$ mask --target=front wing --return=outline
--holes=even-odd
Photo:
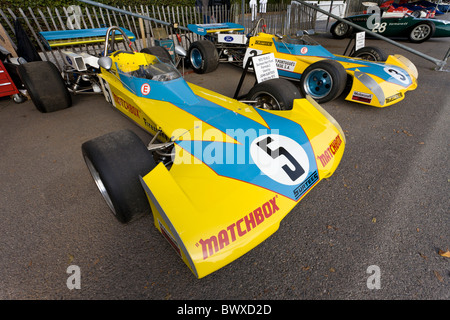
[[[321,179],[329,177],[336,169],[343,155],[345,144],[343,133],[320,112],[305,100],[296,100],[293,110],[284,112],[283,117],[296,121],[318,118],[325,125],[311,125],[311,131],[307,130],[315,157],[315,170],[300,185],[292,187],[302,194],[297,198],[284,195],[280,192],[251,183],[217,174],[214,170],[191,155],[191,163],[174,164],[169,171],[162,163],[140,180],[147,194],[152,209],[155,226],[170,243],[197,278],[201,278],[223,267],[246,253],[266,239],[278,229],[281,221],[297,204]],[[179,153],[181,148],[177,143],[175,154]]]
[[[404,99],[406,92],[417,89],[417,83],[418,73],[416,67],[406,58],[400,55],[390,55],[386,61],[386,66],[383,71],[388,73],[392,76],[392,81],[387,81],[375,75],[363,72],[363,68],[357,68],[353,71],[346,71],[351,75],[353,80],[351,89],[345,99],[347,100],[377,107],[386,107],[399,102]]]

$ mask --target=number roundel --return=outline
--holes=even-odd
[[[274,134],[259,136],[251,143],[250,150],[251,157],[253,161],[263,173],[273,180],[281,184],[288,185],[297,185],[306,179],[309,171],[309,162],[307,153],[297,142],[285,136]]]
[[[389,66],[390,67],[385,67],[384,70],[387,73],[392,77],[404,84],[409,84],[408,78],[406,76],[402,71],[396,68]]]

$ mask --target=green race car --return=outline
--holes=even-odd
[[[433,37],[450,37],[450,21],[424,18],[417,18],[407,13],[399,15],[392,15],[383,13],[378,21],[372,17],[372,14],[364,14],[351,16],[344,18],[344,19],[354,23],[366,29],[380,34],[386,37],[399,37],[408,38],[411,42],[418,43],[425,41]],[[338,21],[331,26],[330,31],[334,38],[342,39],[351,36],[355,29],[344,22]],[[372,24],[372,28],[367,27]]]

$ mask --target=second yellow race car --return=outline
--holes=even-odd
[[[391,55],[387,56],[379,49],[375,47],[365,47],[358,50],[350,57],[334,55],[306,34],[302,34],[298,36],[283,36],[261,33],[250,38],[244,61],[244,67],[248,58],[255,55],[274,53],[279,74],[282,77],[299,81],[299,89],[305,95],[309,95],[320,103],[331,101],[344,93],[347,100],[377,107],[387,107],[404,99],[407,91],[414,90],[417,86],[418,71],[412,62],[403,56],[399,55]]]

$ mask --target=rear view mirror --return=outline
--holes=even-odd
[[[100,57],[98,61],[99,66],[107,70],[110,70],[112,66],[112,59],[109,57]]]
[[[176,45],[175,48],[175,53],[180,56],[182,57],[186,57],[187,55],[187,54],[186,50],[182,47],[178,45]]]

